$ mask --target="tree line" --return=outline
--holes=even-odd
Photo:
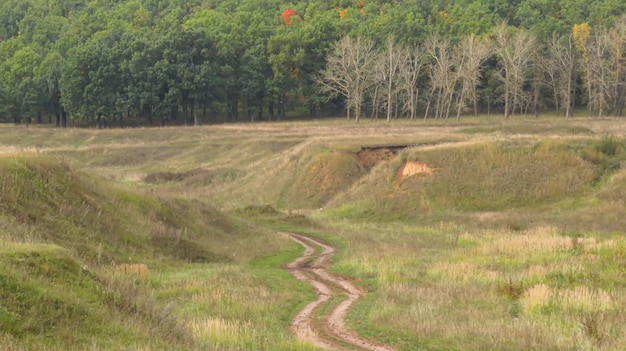
[[[64,127],[69,121],[95,123],[155,123],[199,124],[220,118],[258,120],[308,115],[313,116],[346,114],[348,118],[417,118],[458,119],[466,113],[529,114],[551,111],[571,117],[578,108],[599,116],[622,115],[626,96],[626,5],[620,1],[497,0],[403,1],[346,0],[289,2],[272,0],[87,0],[5,0],[0,6],[0,120],[17,123],[48,122]]]

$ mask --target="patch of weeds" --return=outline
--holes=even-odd
[[[500,294],[506,297],[510,300],[515,301],[521,297],[524,292],[524,286],[522,281],[515,281],[510,278],[506,282],[500,283],[497,289]]]
[[[594,344],[599,345],[603,344],[609,332],[606,330],[607,322],[603,313],[599,312],[590,312],[581,316],[581,326],[584,333]]]
[[[595,147],[597,151],[607,156],[615,156],[620,148],[621,144],[616,138],[610,135],[604,137],[597,143]]]

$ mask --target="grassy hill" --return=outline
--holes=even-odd
[[[312,293],[279,267],[300,253],[296,245],[276,233],[276,229],[310,233],[341,248],[333,263],[336,272],[354,277],[370,293],[350,314],[352,326],[367,336],[381,339],[403,350],[616,350],[626,342],[624,266],[626,214],[626,123],[618,119],[581,119],[545,119],[498,121],[475,119],[460,124],[401,122],[389,124],[365,121],[359,125],[337,121],[227,125],[193,128],[108,130],[0,128],[0,343],[16,350],[96,349],[101,350],[314,350],[291,337],[287,325],[298,308]]]
[[[190,284],[198,279],[195,275],[179,277],[180,271],[192,272],[204,267],[206,271],[222,270],[226,267],[237,267],[251,260],[291,251],[291,245],[282,241],[271,232],[225,214],[200,201],[154,195],[115,184],[87,174],[54,157],[43,154],[22,153],[0,156],[0,268],[0,340],[11,349],[40,350],[91,349],[114,350],[229,349],[207,344],[188,327],[194,320],[183,312],[189,305],[177,305],[176,300],[187,294],[203,292],[204,288],[181,288],[180,284]],[[253,279],[254,271],[233,272],[243,278]],[[217,308],[206,315],[220,314]],[[249,289],[259,288],[255,282]],[[208,284],[205,280],[193,284]]]

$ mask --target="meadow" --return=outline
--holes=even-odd
[[[514,118],[480,117],[453,124],[442,121],[363,121],[359,124],[337,120],[109,130],[0,127],[0,344],[14,350],[317,350],[314,346],[296,340],[289,330],[290,319],[313,297],[313,290],[281,268],[300,254],[303,249],[277,231],[289,231],[318,237],[339,248],[330,270],[349,278],[369,292],[348,315],[349,326],[368,338],[379,340],[400,350],[620,350],[626,342],[626,217],[626,122],[617,118]],[[427,165],[429,172],[410,174],[401,172],[407,163]]]

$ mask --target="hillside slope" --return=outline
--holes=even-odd
[[[254,234],[248,226],[200,202],[181,199],[153,197],[91,177],[50,156],[35,154],[22,154],[0,157],[0,299],[0,343],[16,349],[35,350],[97,349],[152,350],[185,350],[206,349],[178,320],[171,304],[159,303],[149,276],[163,267],[178,266],[189,263],[212,263],[241,262],[276,251],[276,241],[267,240],[266,232],[260,229]],[[243,241],[250,245],[256,249],[241,250]]]

